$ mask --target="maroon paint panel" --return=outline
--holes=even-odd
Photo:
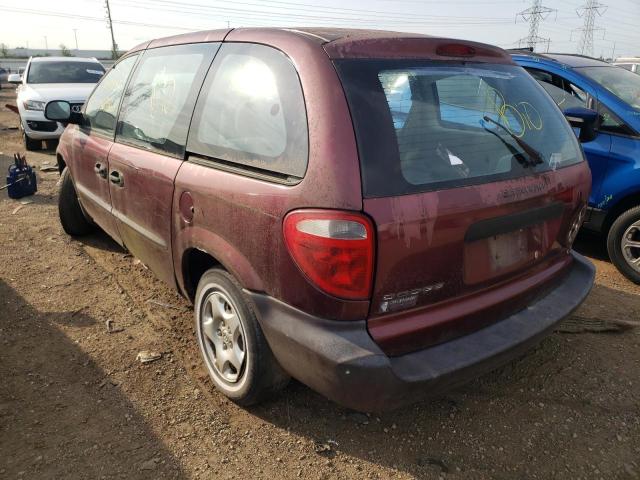
[[[150,41],[146,47],[150,49],[160,47],[193,43],[218,42],[223,41],[225,37],[232,29],[219,29],[217,30],[201,31],[160,38]]]
[[[396,59],[455,60],[459,61],[460,57],[440,54],[438,48],[449,45],[463,45],[471,48],[476,52],[472,57],[468,57],[468,61],[504,64],[514,64],[509,53],[497,47],[470,41],[422,36],[414,34],[405,34],[390,32],[364,32],[347,36],[324,45],[324,49],[332,59],[357,58]]]
[[[558,264],[562,264],[569,256],[565,238],[571,221],[587,200],[592,176],[585,161],[576,165],[551,172],[500,182],[390,198],[364,199],[364,209],[374,220],[377,226],[378,244],[377,270],[368,327],[373,338],[388,352],[405,352],[463,334],[504,316],[487,314],[503,304],[511,309],[524,307],[536,288],[551,280],[545,271],[559,273]],[[470,227],[480,221],[543,207],[559,201],[565,206],[563,215],[505,234],[504,240],[496,240],[494,236],[472,242],[465,241],[465,236]],[[522,238],[526,239],[518,255],[504,260],[505,246]],[[490,248],[495,241],[502,242],[500,255]],[[475,312],[471,322],[469,306],[476,304],[481,313]],[[392,298],[411,298],[391,304]],[[519,192],[515,199],[509,192]],[[465,304],[466,299],[473,299],[471,304]],[[401,306],[394,312],[391,306]],[[526,279],[538,278],[537,283]]]
[[[300,208],[323,208],[362,211],[362,199],[358,155],[349,112],[343,90],[330,60],[315,39],[285,31],[266,29],[237,29],[228,35],[224,42],[253,42],[270,45],[284,52],[296,66],[305,98],[309,135],[309,161],[305,178],[296,186],[287,186],[231,173],[190,161],[185,163],[176,178],[175,205],[184,191],[190,192],[194,205],[194,220],[188,225],[176,211],[173,219],[175,228],[174,262],[180,287],[186,293],[182,259],[188,250],[194,248],[207,252],[233,272],[245,288],[265,292],[308,313],[326,318],[347,320],[365,319],[369,309],[368,301],[344,301],[323,293],[310,283],[295,264],[285,246],[282,231],[282,220],[289,211]]]
[[[113,214],[116,219],[124,244],[128,250],[152,270],[158,278],[175,287],[175,280],[171,246],[172,240],[171,227],[174,180],[182,162],[178,159],[122,144],[115,143],[109,155],[109,166],[110,176],[115,171],[121,176],[123,183],[119,185],[109,182]]]
[[[113,144],[112,140],[96,134],[89,135],[85,130],[74,125],[66,129],[61,139],[61,143],[68,153],[64,157],[71,172],[76,191],[81,200],[83,207],[90,217],[98,224],[117,242],[122,244],[122,240],[115,220],[111,212],[111,202],[107,177],[108,169],[108,155]]]
[[[308,196],[313,193],[313,182],[293,186],[285,186],[226,172],[207,166],[186,161],[177,175],[174,203],[178,202],[184,191],[189,193],[193,200],[194,212],[192,221],[188,223],[178,211],[174,212],[174,263],[176,272],[184,272],[177,278],[182,291],[186,293],[183,257],[189,250],[196,249],[209,253],[237,278],[243,287],[253,291],[264,292],[309,313],[327,318],[347,320],[365,319],[369,308],[369,301],[345,301],[334,298],[320,291],[309,282],[295,264],[285,246],[282,231],[282,221],[288,211],[309,204]],[[329,203],[318,201],[321,206],[331,207]]]

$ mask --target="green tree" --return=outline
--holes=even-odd
[[[1,43],[0,46],[0,55],[4,58],[6,58],[8,55],[8,51],[7,46],[3,43]]]
[[[61,51],[61,55],[65,57],[69,57],[73,56],[71,52],[64,44],[60,44],[59,46]]]

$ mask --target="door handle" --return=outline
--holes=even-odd
[[[111,183],[120,187],[124,187],[124,178],[121,173],[115,170],[112,170],[109,176],[109,179]]]
[[[94,169],[94,170],[101,178],[106,179],[107,177],[107,168],[103,165],[100,163],[96,163]]]

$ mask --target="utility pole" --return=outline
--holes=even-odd
[[[594,31],[602,31],[604,36],[604,29],[595,27],[595,20],[596,16],[601,16],[605,13],[607,6],[598,2],[597,0],[586,0],[586,4],[576,10],[577,15],[580,17],[584,17],[583,27],[577,30],[581,32],[581,35],[578,46],[578,53],[585,55],[592,56],[594,48]]]
[[[532,0],[532,5],[527,9],[520,12],[516,15],[516,23],[519,17],[520,17],[529,23],[529,29],[528,36],[519,40],[518,42],[520,47],[524,43],[533,51],[535,51],[537,45],[541,43],[547,43],[547,51],[550,43],[550,38],[545,38],[538,36],[538,33],[540,22],[546,19],[551,12],[556,12],[556,10],[546,7],[542,5],[542,0]]]
[[[105,0],[106,17],[107,21],[107,26],[110,31],[112,43],[112,58],[117,60],[118,56],[118,48],[115,39],[113,30],[113,26],[110,9],[109,0]]]
[[[79,50],[78,45],[77,33],[77,29],[75,27],[73,30],[74,33],[75,43],[76,50]]]
[[[44,36],[45,44],[45,51],[48,52],[48,40],[47,36]]]

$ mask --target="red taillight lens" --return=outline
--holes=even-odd
[[[436,51],[437,55],[443,56],[456,57],[471,57],[475,56],[476,52],[475,48],[471,46],[463,44],[445,44],[437,47]]]
[[[318,288],[336,297],[353,300],[369,299],[373,278],[374,244],[374,233],[371,221],[363,215],[337,211],[302,210],[289,213],[284,220],[284,235],[286,244],[293,259],[300,269]]]

